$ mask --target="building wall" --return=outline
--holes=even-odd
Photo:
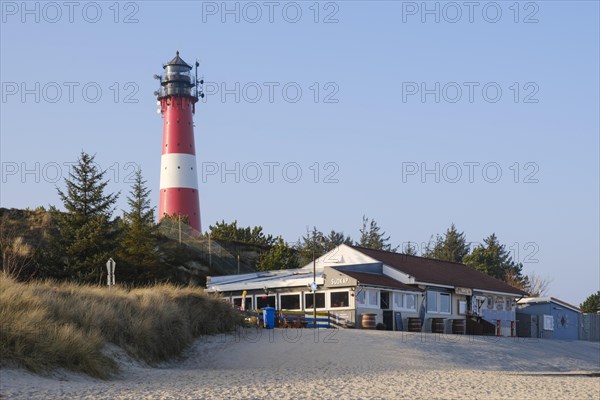
[[[525,304],[518,307],[519,320],[527,316],[533,315],[538,317],[537,334],[537,338],[549,338],[563,340],[579,340],[579,327],[581,323],[580,314],[559,304],[551,302],[541,303]],[[544,315],[551,315],[553,319],[553,330],[545,330],[543,324]],[[532,336],[534,336],[535,332],[532,332]]]
[[[553,338],[561,340],[579,340],[579,332],[580,318],[581,314],[572,310],[559,305],[552,304],[552,314],[554,318],[554,325]]]
[[[356,327],[361,328],[362,314],[376,314],[376,324],[380,323],[384,323],[384,311],[391,311],[393,316],[392,319],[392,327],[386,327],[390,330],[398,330],[398,321],[396,320],[398,312],[402,321],[402,330],[407,331],[408,317],[418,317],[421,295],[416,292],[409,292],[397,289],[388,288],[362,287],[358,290],[367,292],[376,293],[378,300],[376,304],[362,305],[355,301],[356,309]],[[414,305],[414,309],[398,306],[395,301],[395,295],[405,295],[412,296],[415,300]],[[380,295],[382,291],[389,293],[390,308],[381,309],[380,299]]]
[[[444,333],[452,333],[452,324],[454,319],[466,319],[466,313],[460,313],[459,302],[466,302],[467,300],[466,296],[457,294],[450,290],[446,290],[439,288],[430,288],[420,296],[420,299],[419,311],[423,307],[425,311],[422,330],[424,332],[432,332],[432,323],[434,318],[444,318]],[[440,312],[435,312],[427,311],[427,291],[450,294],[450,313]],[[423,315],[421,311],[417,316]],[[468,308],[468,304],[466,304],[467,310]]]

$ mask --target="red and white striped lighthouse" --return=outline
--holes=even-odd
[[[195,152],[193,115],[198,98],[203,96],[199,88],[203,82],[197,79],[197,72],[198,62],[196,62],[196,76],[191,75],[192,67],[181,59],[178,50],[176,56],[164,66],[164,75],[154,77],[162,83],[159,91],[155,92],[164,121],[163,130],[160,183],[159,220],[166,216],[186,216],[191,227],[197,232],[201,232],[201,226],[196,159]]]

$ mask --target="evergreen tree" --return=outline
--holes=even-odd
[[[123,232],[119,248],[119,259],[124,265],[120,268],[123,279],[128,280],[143,279],[152,274],[152,270],[159,262],[157,246],[158,242],[158,227],[155,222],[155,211],[150,205],[150,191],[146,186],[146,182],[142,176],[141,169],[135,173],[135,180],[127,200],[129,207],[129,211],[124,213],[124,217],[122,222]]]
[[[313,231],[309,232],[298,241],[296,245],[301,264],[305,265],[313,261],[313,255],[315,259],[319,257],[328,251],[324,234],[315,227],[313,227]]]
[[[595,293],[590,295],[586,299],[580,306],[582,312],[585,313],[596,313],[600,312],[600,290]]]
[[[465,264],[482,272],[498,279],[506,281],[509,280],[522,281],[524,278],[522,274],[522,264],[514,263],[504,245],[500,244],[495,234],[491,234],[488,238],[484,239],[484,244],[476,247],[471,253],[464,257]]]
[[[274,244],[275,240],[272,235],[265,235],[262,226],[248,227],[243,228],[237,226],[237,219],[232,223],[226,223],[223,219],[221,222],[217,222],[214,226],[210,224],[209,228],[210,234],[212,239],[219,240],[236,241],[251,244],[266,246],[270,246]]]
[[[406,255],[415,256],[417,256],[417,252],[416,247],[412,245],[410,241],[406,244],[402,250],[402,253]]]
[[[312,261],[313,257],[317,258],[331,250],[342,244],[353,245],[353,241],[349,236],[345,236],[343,232],[338,232],[333,230],[326,236],[314,226],[312,232],[307,232],[306,236],[304,236],[297,242],[296,247],[299,254],[300,262],[303,265],[307,264]]]
[[[50,208],[56,225],[56,236],[50,240],[46,269],[47,274],[55,277],[90,282],[100,282],[104,274],[106,261],[111,257],[116,246],[116,238],[118,231],[111,217],[119,194],[105,194],[108,181],[104,181],[104,171],[99,171],[94,162],[94,157],[82,151],[78,162],[65,180],[67,191],[57,190],[66,212],[60,212],[54,207]]]
[[[286,243],[285,242],[282,237],[277,237],[275,243],[267,253],[263,254],[258,263],[257,268],[259,271],[263,271],[283,269],[291,269],[299,267],[298,260],[295,250]]]
[[[458,232],[454,224],[451,224],[451,227],[445,233],[443,238],[437,234],[435,242],[432,246],[431,240],[424,253],[425,257],[441,260],[462,263],[464,258],[469,252],[469,247],[466,242],[464,232]]]
[[[362,247],[378,250],[392,251],[396,251],[398,247],[393,248],[389,242],[390,236],[385,237],[385,232],[381,232],[381,229],[378,225],[375,220],[370,220],[365,216],[363,216],[363,224],[360,230],[361,235],[360,240],[357,244]]]
[[[324,237],[326,251],[330,251],[340,245],[345,244],[350,246],[353,245],[353,239],[349,236],[345,236],[343,232],[337,232],[332,229],[328,236]]]

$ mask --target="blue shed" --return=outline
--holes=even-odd
[[[579,328],[581,317],[581,310],[577,307],[553,297],[531,297],[520,299],[517,304],[517,330],[518,336],[556,339],[563,340],[579,340]]]

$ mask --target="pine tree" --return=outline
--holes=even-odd
[[[104,266],[109,257],[114,256],[113,251],[115,247],[118,232],[111,218],[119,194],[104,194],[109,181],[104,181],[105,171],[99,171],[94,162],[94,157],[83,152],[73,170],[65,180],[67,191],[57,190],[66,212],[60,212],[54,207],[50,208],[56,225],[56,236],[50,240],[48,256],[48,262],[45,269],[47,274],[55,277],[88,282],[100,282],[104,274]]]
[[[291,269],[299,267],[298,260],[295,250],[291,247],[279,236],[269,251],[262,256],[258,263],[257,268],[260,271],[264,271],[282,269]]]
[[[522,264],[513,262],[509,252],[506,249],[504,245],[500,244],[495,234],[491,234],[488,238],[484,239],[484,244],[476,247],[471,253],[464,257],[465,264],[498,279],[506,281],[509,280],[518,282],[523,280],[522,269]]]
[[[129,207],[129,211],[124,213],[124,217],[122,222],[123,232],[119,248],[119,261],[123,261],[122,272],[126,268],[125,273],[121,273],[126,280],[142,279],[152,274],[152,268],[157,266],[159,259],[157,248],[158,240],[158,227],[155,222],[155,211],[150,204],[150,191],[146,186],[146,182],[142,176],[141,169],[135,173],[135,180],[127,200]]]
[[[416,256],[417,255],[417,251],[415,246],[412,245],[410,241],[406,244],[402,250],[402,253],[406,255]]]
[[[360,230],[361,236],[360,240],[357,244],[362,247],[378,250],[392,251],[396,251],[398,247],[392,248],[391,244],[389,244],[390,236],[385,237],[386,233],[381,231],[381,229],[378,225],[375,220],[370,220],[365,216],[363,216],[363,225]]]
[[[348,236],[344,235],[344,233],[333,230],[326,236],[314,226],[313,230],[309,232],[299,240],[295,246],[298,252],[301,264],[304,265],[312,262],[313,254],[316,259],[331,250],[342,244],[353,245],[353,240]]]
[[[226,223],[223,219],[221,222],[217,222],[214,226],[210,224],[209,228],[210,234],[212,239],[219,240],[236,241],[251,244],[266,246],[270,246],[274,244],[275,240],[272,235],[265,235],[262,226],[248,227],[243,228],[237,226],[237,219],[231,223]]]
[[[313,256],[316,259],[328,251],[324,234],[314,226],[312,231],[307,233],[297,242],[296,247],[300,259],[300,263],[303,265],[307,264],[313,260]]]
[[[444,237],[437,235],[434,244],[429,243],[424,253],[425,257],[441,260],[462,263],[464,258],[469,252],[469,247],[466,242],[464,232],[458,232],[454,224],[451,224],[451,226],[445,233]]]
[[[353,239],[349,236],[345,236],[343,232],[337,232],[332,229],[328,236],[324,238],[325,240],[325,247],[327,251],[329,251],[335,248],[340,245],[344,244],[349,245],[353,245]]]
[[[582,312],[587,313],[596,313],[600,312],[600,290],[595,293],[590,295],[586,299],[580,306]]]

